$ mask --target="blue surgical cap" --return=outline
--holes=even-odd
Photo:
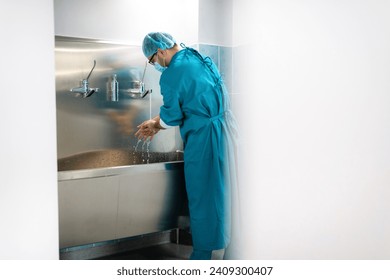
[[[162,32],[151,32],[146,35],[143,41],[142,49],[145,56],[149,57],[156,53],[158,48],[162,50],[168,49],[173,47],[176,42],[175,40],[170,34]]]

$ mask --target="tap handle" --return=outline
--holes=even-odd
[[[142,98],[146,97],[147,94],[152,93],[152,89],[148,90],[146,90],[141,97]]]
[[[96,92],[96,90],[95,89],[91,89],[89,92],[85,93],[84,98],[90,97],[90,96]]]
[[[94,60],[94,64],[93,67],[90,72],[86,79],[87,81],[89,78],[92,73],[92,72],[94,69],[96,65],[96,60]]]

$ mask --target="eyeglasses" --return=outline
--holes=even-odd
[[[151,57],[148,62],[149,64],[154,65],[153,59],[154,57],[157,53],[156,51]]]

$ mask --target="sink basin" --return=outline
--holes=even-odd
[[[111,167],[133,165],[168,162],[181,161],[183,160],[183,154],[179,152],[170,152],[166,153],[154,152],[135,152],[130,150],[118,149],[110,149],[106,150],[90,151],[58,159],[58,171],[64,171],[85,169],[89,169]]]

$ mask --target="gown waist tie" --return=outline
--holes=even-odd
[[[215,116],[208,118],[211,120],[209,121],[213,121],[221,118],[224,116],[224,112],[222,113],[221,113]]]
[[[219,119],[223,118],[225,114],[225,112],[223,112],[217,115],[213,116],[210,117],[198,114],[190,113],[188,114],[190,115],[197,118],[204,120],[210,120],[208,121],[212,122]]]

